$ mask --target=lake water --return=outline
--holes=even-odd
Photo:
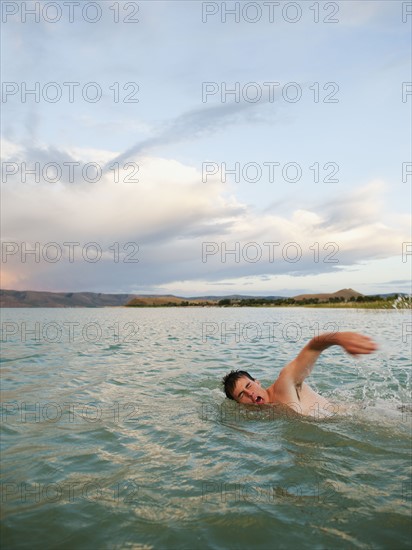
[[[405,549],[410,547],[412,502],[411,450],[411,311],[247,308],[106,309],[2,309],[2,547],[9,549],[252,549]],[[312,336],[325,330],[357,331],[373,336],[379,345],[378,353],[355,359],[336,346],[323,352],[307,382],[329,399],[349,405],[350,413],[325,420],[278,415],[271,406],[246,408],[224,398],[219,379],[231,369],[243,368],[266,384],[272,383],[280,370]]]

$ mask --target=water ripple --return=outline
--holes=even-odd
[[[403,312],[365,312],[320,310],[226,309],[193,308],[148,310],[9,310],[8,315],[14,321],[99,322],[104,336],[99,342],[5,342],[2,371],[3,539],[9,548],[131,548],[148,550],[152,548],[272,548],[275,540],[277,548],[406,548],[410,537],[410,439],[412,412],[410,405],[410,351],[399,338],[399,326],[406,318]],[[296,355],[304,341],[285,341],[279,332],[256,341],[204,337],[205,322],[219,328],[248,322],[263,323],[299,323],[308,339],[315,322],[321,327],[333,321],[346,330],[366,331],[385,344],[377,355],[358,361],[333,348],[321,357],[311,378],[312,385],[331,399],[346,404],[346,414],[318,421],[282,414],[275,407],[242,407],[225,399],[220,388],[220,377],[233,368],[250,369],[261,381],[270,385],[283,365]],[[138,322],[137,340],[114,342],[113,327]]]

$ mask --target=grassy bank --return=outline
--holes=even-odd
[[[319,308],[339,308],[362,309],[376,309],[395,310],[393,303],[389,303],[385,300],[378,302],[360,302],[356,303],[352,302],[330,304],[332,303],[307,304],[300,307]]]
[[[127,307],[147,307],[151,308],[166,307],[213,307],[236,308],[248,307],[263,308],[302,308],[300,307],[309,308],[358,309],[374,309],[385,310],[412,309],[411,304],[400,307],[395,307],[394,303],[383,300],[378,302],[357,302],[335,303],[328,303],[306,304],[302,303],[286,304],[267,303],[265,304],[226,304],[224,305],[216,303],[186,303],[182,304],[170,303],[152,305],[154,304],[149,304],[127,305]]]

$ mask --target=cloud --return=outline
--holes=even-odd
[[[324,212],[325,212],[323,226],[332,228],[336,231],[343,229],[347,231],[350,229],[355,229],[360,226],[364,226],[366,222],[377,220],[383,208],[384,202],[383,194],[385,186],[383,181],[375,180],[348,194],[339,196],[337,200],[328,201],[323,204]]]
[[[250,121],[261,122],[265,120],[258,115],[257,109],[266,103],[273,102],[281,97],[281,92],[261,85],[262,98],[258,103],[253,103],[243,100],[239,102],[222,103],[211,105],[203,105],[199,108],[188,111],[173,119],[162,124],[153,137],[140,141],[113,160],[119,163],[163,145],[176,144],[183,141],[199,139],[232,125]]]
[[[281,209],[264,212],[255,210],[228,193],[226,185],[221,183],[218,173],[203,184],[201,173],[195,168],[173,160],[145,156],[132,158],[133,166],[139,168],[131,182],[124,179],[132,174],[130,169],[120,171],[116,182],[114,170],[103,173],[95,184],[78,177],[74,183],[58,182],[22,183],[20,174],[10,177],[3,188],[2,240],[18,245],[18,253],[9,255],[3,265],[6,286],[15,289],[129,291],[183,281],[206,281],[213,283],[250,277],[255,278],[289,275],[293,277],[322,273],[333,273],[367,261],[399,255],[402,241],[408,241],[407,225],[389,226],[381,222],[385,185],[381,182],[370,182],[361,189],[341,196],[338,204],[328,201],[302,209],[298,203],[290,216],[283,215]],[[45,149],[41,151],[41,162],[78,162],[83,163],[89,152],[80,150],[66,151]],[[19,158],[34,159],[39,151],[22,149],[8,142],[5,149],[15,161]],[[44,261],[43,254],[50,242],[58,243],[63,253],[61,260],[55,263]],[[84,246],[95,241],[102,250],[101,260],[95,263],[84,258]],[[41,253],[38,263],[34,255],[28,255],[24,263],[21,256],[22,243],[33,249],[39,243]],[[94,157],[106,162],[116,154],[106,151],[94,151]],[[78,242],[73,262],[69,262],[69,249],[64,242]],[[128,256],[139,258],[139,263],[124,261]]]
[[[387,281],[383,284],[393,285],[397,285],[402,284],[400,285],[406,284],[411,285],[411,280],[405,279],[401,279],[403,280],[395,280]]]

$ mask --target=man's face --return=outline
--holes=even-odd
[[[246,377],[240,377],[237,382],[233,394],[234,399],[239,403],[248,404],[264,404],[269,402],[269,397],[267,391],[263,389],[258,381],[253,381]]]

